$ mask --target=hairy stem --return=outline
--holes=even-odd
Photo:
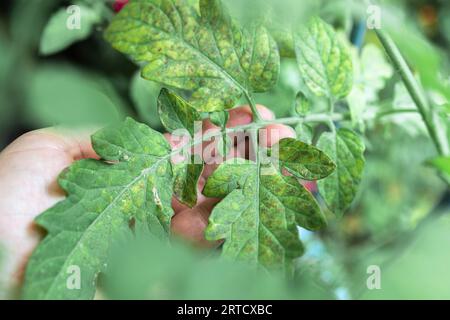
[[[429,102],[418,82],[416,80],[411,70],[407,64],[401,53],[391,37],[381,30],[375,30],[376,33],[381,43],[385,49],[393,64],[399,72],[403,82],[416,106],[426,126],[428,132],[437,150],[440,155],[445,155],[446,153],[447,146],[443,146],[443,144],[440,140],[434,125],[431,115]]]

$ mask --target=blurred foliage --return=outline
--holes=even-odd
[[[103,294],[110,298],[209,298],[244,298],[333,299],[450,298],[448,267],[450,263],[450,254],[445,245],[449,242],[450,229],[448,188],[424,162],[436,156],[418,113],[411,112],[389,114],[394,109],[411,110],[415,107],[372,32],[367,32],[363,47],[354,47],[355,85],[348,102],[339,106],[349,114],[347,122],[367,135],[366,167],[360,192],[350,211],[342,220],[330,219],[329,228],[316,235],[300,230],[307,249],[306,254],[298,260],[295,279],[288,283],[278,277],[260,273],[218,259],[213,252],[204,252],[176,244],[171,247],[156,242],[127,244],[117,250],[101,280]],[[49,125],[101,125],[129,115],[162,131],[156,106],[160,85],[141,79],[134,64],[111,49],[102,38],[102,32],[112,11],[107,9],[111,2],[105,1],[101,11],[102,19],[95,19],[86,34],[71,35],[59,34],[48,43],[41,43],[42,36],[53,14],[60,12],[72,1],[56,0],[13,0],[0,2],[0,147],[4,146],[23,132]],[[450,2],[445,0],[385,0],[383,14],[389,30],[429,95],[437,114],[436,125],[449,123]],[[225,0],[234,16],[247,24],[257,19],[279,34],[314,14],[319,14],[340,29],[342,35],[350,38],[366,12],[363,1],[355,0]],[[269,106],[279,118],[295,114],[295,98],[304,88],[295,60],[283,59],[279,83],[271,92],[255,95],[256,102]],[[367,266],[380,265],[382,272],[382,290],[366,289]],[[302,126],[296,128],[300,139],[313,142],[323,128]],[[310,107],[315,113],[325,107],[318,100]],[[289,37],[284,44],[289,57]],[[85,5],[90,6],[99,1],[85,1]]]
[[[317,285],[314,273],[317,269],[313,265],[307,266],[297,273],[294,279],[287,280],[279,274],[269,274],[263,270],[257,271],[246,265],[220,259],[214,252],[210,253],[189,247],[184,244],[176,242],[171,245],[141,236],[135,238],[126,237],[114,247],[107,270],[100,280],[100,292],[108,298],[119,299],[316,299],[331,299],[336,297],[330,288]]]
[[[156,240],[140,239],[120,245],[113,253],[102,281],[106,296],[115,299],[223,299],[228,298],[243,299],[252,297],[258,299],[285,298],[289,297],[280,278],[259,273],[245,266],[223,261],[217,258],[205,256],[204,252],[195,252],[192,248],[175,244],[171,246],[160,243]]]
[[[25,111],[25,121],[34,126],[49,126],[62,123],[68,125],[105,124],[124,117],[127,109],[111,84],[106,78],[100,76],[69,65],[53,64],[41,64],[34,71],[29,80],[26,96],[28,107]]]

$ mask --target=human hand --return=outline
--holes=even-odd
[[[0,153],[0,192],[3,196],[0,201],[0,244],[5,250],[5,254],[2,276],[8,287],[13,287],[19,284],[29,255],[40,239],[40,235],[33,221],[36,216],[64,198],[64,193],[57,184],[57,178],[60,172],[77,160],[88,158],[98,158],[90,143],[90,132],[75,132],[58,130],[50,128],[31,132],[20,137]],[[206,165],[198,185],[198,201],[196,206],[189,208],[173,199],[172,204],[174,211],[171,228],[174,234],[202,246],[213,246],[218,244],[206,241],[203,235],[211,211],[218,200],[204,197],[201,191],[209,175],[213,172],[217,165]],[[295,136],[295,132],[289,127],[273,123],[266,128],[269,134],[260,140],[261,145],[270,146],[282,138]],[[252,114],[249,107],[240,107],[231,110],[227,127],[233,127],[252,123]],[[273,113],[265,107],[259,106],[259,112],[266,121],[274,118]],[[203,124],[203,131],[215,128],[207,119]],[[230,152],[244,158],[244,154],[237,154],[237,150],[243,150],[238,146],[233,146]],[[272,129],[277,131],[277,141],[270,141]],[[166,138],[171,141],[171,136],[166,133]]]

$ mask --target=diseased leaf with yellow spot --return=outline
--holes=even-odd
[[[184,134],[189,135],[191,140],[194,137],[196,128],[196,123],[202,120],[201,115],[188,103],[182,98],[173,92],[163,88],[158,98],[158,110],[161,121],[166,129],[173,134],[176,130],[181,130],[180,134]],[[192,156],[185,159],[179,163],[173,165],[174,178],[174,194],[180,202],[192,208],[197,202],[197,188],[198,180],[203,170],[203,161],[197,157]]]
[[[175,93],[163,88],[158,98],[158,111],[162,123],[167,130],[172,133],[177,130],[185,128],[192,138],[195,133],[195,122],[200,122],[202,119],[200,114],[190,105],[183,99]]]
[[[217,111],[219,112],[214,112],[210,113],[210,120],[214,125],[219,127],[222,129],[224,129],[225,128],[229,118],[229,113],[226,111]]]
[[[301,28],[298,32],[294,32],[294,43],[297,60],[303,80],[311,92],[320,97],[325,96],[329,98],[338,99],[344,98],[350,93],[353,83],[353,69],[351,55],[348,47],[340,37],[336,33],[331,26],[319,18],[314,16],[307,25]]]
[[[285,168],[289,172],[298,178],[309,180],[317,180],[322,179],[330,175],[335,170],[336,166],[334,163],[324,152],[313,146],[292,138],[283,138],[277,145],[279,154],[278,158],[281,166]]]
[[[248,30],[240,27],[232,20],[219,0],[200,0],[198,12],[188,1],[178,0],[131,0],[129,4],[115,17],[106,32],[106,39],[118,50],[128,55],[135,61],[143,65],[142,76],[147,79],[159,82],[170,87],[190,91],[192,94],[189,100],[197,110],[209,112],[231,108],[244,92],[260,92],[269,90],[277,82],[280,59],[276,44],[264,27],[254,26]]]
[[[67,193],[67,198],[37,217],[36,223],[46,229],[48,234],[31,256],[26,271],[23,295],[24,299],[89,299],[94,297],[96,276],[104,270],[110,246],[115,238],[129,227],[130,221],[134,220],[136,224],[144,225],[152,235],[163,239],[167,237],[173,212],[171,207],[173,175],[170,161],[171,149],[163,135],[129,118],[122,124],[103,129],[92,136],[93,147],[102,160],[87,159],[76,162],[59,177],[59,184]],[[73,266],[79,267],[81,285],[80,289],[71,289],[66,285]]]
[[[225,239],[222,253],[225,257],[246,262],[255,266],[259,265],[269,270],[279,269],[290,273],[293,259],[299,257],[303,252],[303,247],[298,234],[298,225],[311,230],[316,230],[326,225],[326,220],[312,195],[293,177],[282,176],[272,165],[262,165],[243,159],[236,159],[223,163],[208,179],[203,192],[206,196],[225,198],[213,209],[205,235],[208,240],[218,240]]]
[[[351,130],[342,128],[338,130],[336,134],[332,132],[326,132],[319,138],[318,147],[334,160],[337,166],[335,172],[328,177],[318,182],[318,187],[321,194],[328,206],[335,214],[340,215],[348,209],[355,197],[361,180],[365,163],[364,154],[365,147],[363,141],[356,133]]]
[[[202,159],[199,159],[199,157],[192,156],[190,161],[173,165],[173,170],[175,179],[174,182],[174,194],[180,202],[192,208],[197,202],[197,189],[198,181],[202,173],[204,165]]]

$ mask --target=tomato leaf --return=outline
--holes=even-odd
[[[151,234],[162,239],[166,238],[173,213],[171,206],[173,180],[170,159],[172,150],[163,135],[129,118],[121,126],[107,127],[92,136],[93,147],[102,160],[87,159],[76,162],[62,174],[59,180],[60,185],[68,194],[67,198],[43,213],[36,220],[37,224],[46,229],[49,233],[34,252],[27,266],[23,296],[27,299],[88,299],[94,297],[96,276],[104,269],[111,243],[124,230],[128,228],[130,221],[134,220],[137,225],[145,226]],[[72,266],[80,267],[81,285],[79,289],[69,289],[67,285],[68,273]]]
[[[98,6],[89,6],[80,2],[75,4],[78,11],[70,12],[66,8],[62,8],[55,13],[50,19],[45,27],[40,43],[40,53],[44,55],[50,55],[58,52],[68,47],[74,43],[85,39],[89,37],[93,30],[95,25],[101,22],[102,18],[100,10],[104,4],[98,4]],[[69,28],[68,25],[70,17],[74,15],[80,14],[79,27]]]
[[[147,79],[156,81],[168,86],[192,92],[190,101],[194,107],[200,111],[218,111],[230,108],[243,93],[267,91],[276,83],[279,71],[279,55],[276,43],[263,26],[253,26],[250,30],[242,29],[232,21],[227,11],[218,0],[200,0],[198,12],[188,1],[176,0],[134,0],[129,3],[113,20],[106,32],[106,39],[118,50],[128,55],[135,61],[143,64],[142,76]]]
[[[298,64],[303,80],[310,91],[319,97],[324,96],[329,98],[338,99],[342,98],[348,95],[351,90],[353,83],[353,72],[352,61],[349,49],[343,41],[336,33],[333,28],[318,17],[313,17],[307,25],[297,32],[294,33],[295,50]]]
[[[322,151],[315,147],[298,140],[291,138],[284,138],[278,143],[280,165],[288,170],[290,173],[299,178],[307,180],[317,180],[322,179],[330,175],[335,170],[336,166],[332,160]]]
[[[186,129],[192,137],[194,136],[195,122],[198,121],[202,121],[201,116],[195,109],[179,96],[172,92],[164,88],[163,87],[158,98],[158,112],[162,123],[169,132],[173,132],[179,129]]]
[[[314,197],[293,177],[282,176],[272,165],[263,165],[247,160],[235,159],[223,163],[208,179],[203,192],[206,196],[224,198],[213,210],[209,220],[209,224],[205,232],[206,238],[210,240],[218,240],[225,239],[222,255],[228,258],[244,261],[255,266],[260,265],[267,269],[281,269],[288,272],[292,266],[292,260],[303,254],[303,247],[298,234],[297,225],[313,230],[319,229],[327,223]]]
[[[220,111],[216,112],[212,112],[210,115],[210,119],[213,124],[223,129],[225,128],[229,118],[229,113],[225,111]]]
[[[193,139],[195,132],[195,122],[202,120],[200,115],[191,105],[178,95],[164,88],[163,88],[158,98],[158,111],[162,123],[167,130],[172,133],[183,128]],[[191,157],[173,165],[173,172],[175,177],[174,184],[174,194],[180,202],[192,207],[197,203],[197,186],[198,180],[203,170],[203,160]]]
[[[304,92],[299,91],[296,96],[295,101],[295,109],[296,113],[300,116],[304,116],[308,114],[310,112],[311,108],[311,103],[309,99],[302,93]]]
[[[192,156],[191,160],[186,163],[181,163],[173,165],[173,172],[175,177],[174,184],[174,194],[180,202],[181,202],[192,208],[197,202],[197,189],[198,181],[202,173],[204,165],[202,160]]]
[[[354,132],[348,129],[339,129],[337,133],[329,132],[324,133],[320,138],[317,146],[331,157],[335,162],[337,166],[335,172],[325,179],[318,182],[318,187],[321,194],[324,198],[329,208],[336,214],[341,214],[349,208],[357,192],[361,180],[365,162],[364,155],[365,146],[361,138]]]

